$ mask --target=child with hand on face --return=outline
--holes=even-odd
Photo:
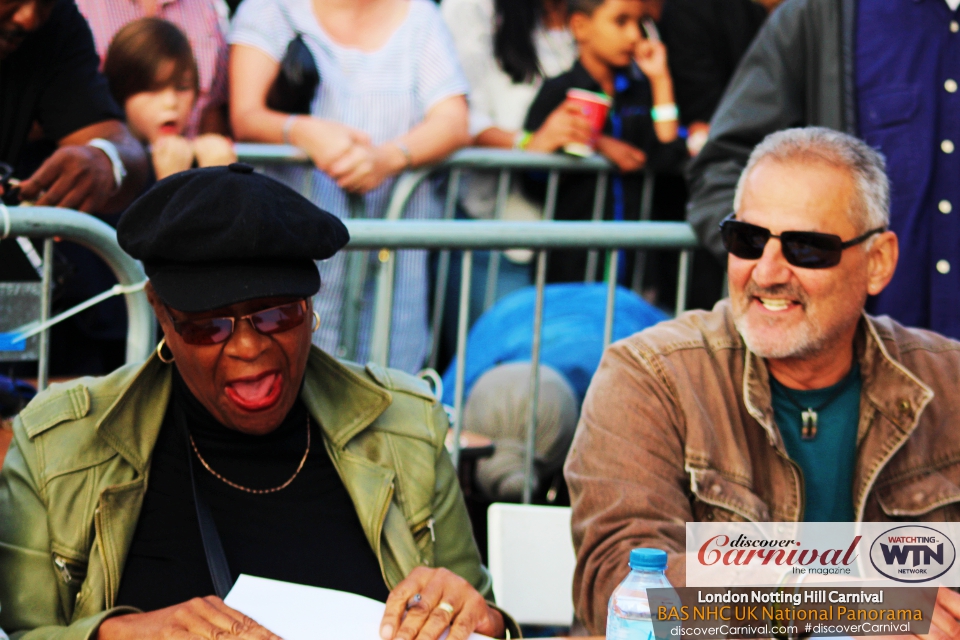
[[[157,18],[142,18],[129,23],[118,32],[110,44],[104,62],[104,71],[115,99],[125,110],[128,127],[139,140],[150,149],[153,169],[158,180],[196,165],[202,167],[229,164],[238,160],[231,141],[222,135],[210,133],[189,140],[182,136],[199,93],[197,65],[187,37],[173,23]]]
[[[679,137],[678,116],[664,44],[644,35],[640,22],[644,17],[643,0],[567,0],[568,22],[578,48],[579,58],[570,70],[544,83],[529,110],[524,129],[533,132],[524,148],[531,151],[554,152],[571,143],[589,143],[591,138],[590,123],[578,104],[568,99],[568,90],[577,89],[604,94],[612,100],[600,137],[596,138],[595,150],[610,160],[620,170],[609,179],[604,218],[615,220],[638,219],[643,180],[636,172],[645,167],[658,171],[679,171],[689,155],[684,140]],[[590,220],[597,179],[592,174],[565,173],[559,183],[555,218],[562,220]],[[580,251],[554,252],[548,264],[548,282],[583,281],[587,253]],[[528,191],[543,191],[542,186],[528,180]],[[628,270],[628,265],[621,260],[620,274]]]

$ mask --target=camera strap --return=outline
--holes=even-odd
[[[195,507],[208,568],[216,595],[223,600],[233,586],[233,580],[219,534],[209,506],[197,486],[194,467],[195,463],[186,420],[183,410],[179,403],[175,402],[174,406],[176,419],[179,424],[186,446],[188,466]]]

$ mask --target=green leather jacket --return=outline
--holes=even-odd
[[[124,610],[115,608],[115,598],[149,478],[150,459],[170,395],[172,367],[153,357],[142,365],[130,365],[102,378],[87,378],[52,387],[32,401],[14,422],[14,439],[0,477],[0,624],[12,637],[82,639],[93,637],[103,619]],[[480,559],[454,469],[443,445],[449,422],[441,406],[420,380],[393,370],[340,362],[313,348],[307,367],[302,399],[323,430],[325,447],[351,496],[370,545],[378,557],[386,585],[391,589],[418,565],[447,567],[467,580],[488,600],[492,600],[491,580]]]

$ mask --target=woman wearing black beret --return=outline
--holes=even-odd
[[[384,640],[434,640],[450,625],[450,640],[464,640],[470,632],[503,637],[507,620],[493,605],[490,577],[482,565],[453,468],[442,446],[448,426],[442,407],[418,380],[400,372],[336,361],[310,344],[319,321],[309,300],[321,287],[315,261],[328,258],[349,241],[344,224],[285,187],[243,165],[186,171],[162,181],[129,208],[117,228],[121,247],[141,261],[150,280],[146,292],[165,335],[152,359],[105,376],[52,386],[20,413],[0,482],[0,628],[38,638],[274,638],[272,634],[221,601],[240,573],[353,592],[388,602],[380,633]]]

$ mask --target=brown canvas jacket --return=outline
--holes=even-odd
[[[615,343],[607,350],[588,391],[565,471],[572,495],[574,543],[578,554],[573,593],[577,614],[593,634],[604,634],[608,598],[627,572],[628,550],[641,546],[665,549],[669,554],[668,577],[674,586],[685,585],[685,523],[689,521],[797,521],[803,518],[805,496],[801,470],[788,456],[774,420],[767,369],[763,360],[747,350],[734,325],[728,301],[722,301],[711,311],[693,311]],[[861,367],[862,385],[853,499],[858,521],[918,520],[939,521],[960,519],[960,343],[926,330],[908,329],[887,317],[875,318],[863,314],[854,348]]]

